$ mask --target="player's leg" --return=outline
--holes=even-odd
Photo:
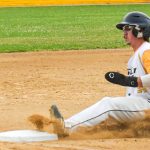
[[[56,105],[52,105],[49,111],[50,111],[50,116],[51,122],[53,126],[53,132],[57,134],[59,138],[60,137],[63,137],[69,135],[69,131],[65,126],[64,118],[63,117],[58,109]]]
[[[70,128],[71,131],[74,131],[77,127],[84,126],[93,126],[98,124],[104,121],[110,117],[114,118],[115,119],[120,122],[125,122],[132,121],[144,118],[144,110],[149,109],[150,109],[150,103],[146,100],[142,98],[138,97],[116,97],[114,98],[106,97],[104,98],[93,105],[80,112],[65,120],[65,126],[69,128]]]

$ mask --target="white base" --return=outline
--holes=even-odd
[[[47,141],[58,140],[58,138],[57,134],[50,134],[47,132],[43,132],[35,130],[16,130],[12,131],[0,132],[0,141],[11,142],[32,142],[43,141]]]

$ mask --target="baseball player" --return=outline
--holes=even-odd
[[[123,31],[124,38],[126,43],[131,46],[134,52],[133,56],[129,59],[127,67],[128,72],[127,76],[122,74],[118,72],[107,72],[105,75],[105,79],[113,84],[117,84],[121,86],[125,86],[127,90],[126,92],[126,96],[122,97],[105,97],[96,103],[82,111],[76,114],[69,118],[64,120],[56,105],[51,105],[50,112],[51,118],[53,122],[54,130],[59,136],[63,136],[71,133],[75,131],[79,127],[94,126],[106,120],[110,117],[120,122],[129,122],[144,119],[145,114],[145,110],[150,109],[150,45],[149,41],[150,33],[150,17],[145,14],[141,12],[130,12],[124,16],[123,21],[117,24],[116,28]]]

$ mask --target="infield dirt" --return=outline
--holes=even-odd
[[[65,119],[76,113],[93,104],[105,96],[123,96],[125,92],[125,88],[108,83],[104,78],[104,74],[108,71],[118,71],[122,73],[126,73],[126,66],[128,59],[132,53],[132,50],[122,49],[123,50],[116,49],[118,50],[89,50],[75,51],[39,52],[17,53],[6,53],[0,54],[0,115],[1,113],[0,122],[0,131],[23,129],[37,129],[28,119],[32,117],[33,121],[41,121],[41,124],[37,127],[42,130],[51,131],[51,124],[49,124],[49,106],[56,103]],[[121,126],[98,126],[94,128],[86,129],[82,129],[77,133],[69,137],[57,141],[29,143],[16,143],[0,142],[0,150],[79,150],[104,150],[108,149],[113,150],[130,150],[128,149],[136,150],[138,149],[143,150],[147,150],[150,142],[149,119],[148,122],[140,122],[133,125]]]

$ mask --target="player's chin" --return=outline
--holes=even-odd
[[[131,45],[131,43],[130,42],[126,42],[127,45]]]
[[[127,45],[131,45],[131,43],[125,38],[124,37],[125,42]]]

